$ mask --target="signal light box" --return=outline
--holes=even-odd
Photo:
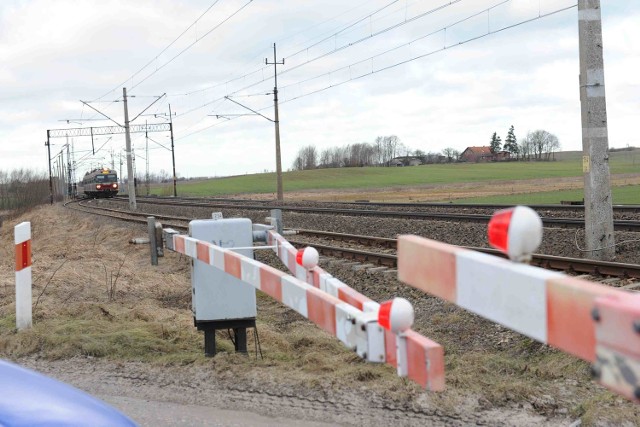
[[[234,329],[236,350],[246,352],[246,327],[255,327],[256,309],[256,291],[251,285],[197,259],[193,259],[191,272],[192,292],[192,310],[196,328],[205,332],[205,354],[211,356],[215,354],[215,329]],[[189,236],[225,248],[242,247],[237,252],[253,259],[253,234],[251,221],[246,218],[196,220],[189,222]]]

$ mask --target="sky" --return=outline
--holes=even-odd
[[[557,135],[563,150],[581,150],[577,8],[575,0],[303,0],[55,0],[1,0],[0,13],[0,170],[23,168],[47,171],[46,130],[124,125],[123,88],[127,87],[130,124],[166,123],[171,105],[177,176],[186,177],[239,175],[275,170],[275,142],[273,98],[274,76],[273,47],[276,43],[278,63],[279,113],[283,170],[290,169],[300,148],[313,144],[318,150],[375,140],[377,136],[396,135],[409,149],[435,153],[449,147],[462,151],[469,146],[488,145],[494,131],[504,139],[512,124],[518,139],[539,128]],[[610,147],[640,146],[640,137],[634,128],[640,108],[640,3],[636,0],[602,0],[605,73]],[[114,165],[126,172],[124,134],[99,136],[91,137],[51,138],[51,147],[54,169],[68,144],[79,176],[91,168]],[[131,134],[137,174],[172,170],[169,132]]]

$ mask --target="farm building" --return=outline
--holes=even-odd
[[[473,162],[477,163],[479,162],[502,161],[510,159],[510,153],[506,151],[499,151],[495,153],[491,152],[490,146],[482,146],[480,147],[468,147],[464,150],[460,156],[460,161],[467,162]]]
[[[396,157],[389,161],[389,166],[395,167],[396,166],[417,166],[423,164],[423,160],[418,157],[412,156],[399,156],[401,157]]]

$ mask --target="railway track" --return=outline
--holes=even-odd
[[[388,207],[417,208],[454,208],[464,210],[474,210],[478,209],[497,210],[510,207],[512,205],[498,204],[458,204],[438,202],[372,202],[361,200],[363,201],[345,202],[327,202],[323,204],[347,206]],[[247,203],[258,204],[266,208],[276,208],[282,204],[274,200],[268,200],[264,201],[249,199],[214,198],[204,197],[184,197],[162,196],[137,196],[138,200],[177,200],[189,202],[193,202],[197,201],[205,203]],[[538,205],[527,205],[536,211],[555,210],[569,212],[583,212],[584,208],[583,204],[536,204]],[[613,205],[614,212],[621,213],[640,213],[640,205]],[[127,199],[127,196],[118,196],[119,199]],[[312,202],[316,204],[320,202]]]
[[[295,246],[300,247],[312,244],[322,255],[341,258],[388,268],[397,268],[397,258],[395,254],[397,243],[396,239],[311,230],[296,230],[297,236],[309,238],[304,240],[299,240],[295,238],[288,240]],[[596,277],[608,276],[629,279],[640,279],[640,265],[600,261],[586,259],[562,257],[539,254],[534,254],[531,264],[547,269],[563,271],[573,274],[584,274]],[[122,211],[117,209],[87,206],[81,202],[76,202],[82,209],[77,210],[110,217],[125,221],[140,223],[146,223],[146,217],[151,216],[163,221],[163,225],[180,230],[187,230],[189,222],[192,218],[137,212]],[[360,248],[348,247],[319,243],[317,239],[327,240],[331,243],[336,241],[353,245],[361,246]],[[469,249],[499,256],[503,256],[499,251],[487,248],[467,247]],[[362,246],[369,248],[385,249],[388,253],[374,252],[362,249]],[[75,208],[72,202],[64,205],[70,208]]]
[[[290,206],[281,206],[265,204],[250,204],[198,202],[180,199],[160,199],[152,197],[137,200],[138,204],[170,205],[170,206],[219,208],[243,210],[267,210],[275,208],[280,209],[284,212],[288,212],[314,214],[378,217],[401,219],[451,221],[483,223],[488,223],[492,216],[487,214],[422,212],[408,211],[397,211],[362,209],[356,209]],[[584,218],[568,218],[542,217],[543,227],[549,227],[580,229],[584,228]],[[623,231],[640,232],[640,220],[625,220],[619,219],[614,221],[614,230]]]

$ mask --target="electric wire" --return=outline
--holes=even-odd
[[[338,83],[334,84],[282,101],[281,104],[322,92],[331,88],[340,86],[346,83],[360,79],[364,77],[379,73],[416,60],[456,47],[460,46],[509,29],[551,16],[573,8],[578,6],[576,4],[521,21],[515,24],[509,25],[496,30],[490,30],[483,34],[472,37],[452,45],[446,46],[396,63],[349,79]],[[295,83],[282,87],[282,89],[306,82],[341,71],[346,70],[357,65],[367,62],[386,54],[416,42],[417,41],[446,30],[450,27],[484,13],[496,6],[494,6],[464,19],[418,38],[368,58],[320,75]]]
[[[330,39],[347,30],[370,18],[376,14],[386,9],[394,4],[399,2],[401,0],[394,0],[389,3],[383,6],[370,14],[365,16],[350,24],[338,31],[316,42],[311,45],[301,49],[286,57],[291,58],[304,52],[320,44],[325,41],[330,40]]]
[[[454,0],[446,4],[435,8],[421,14],[415,16],[410,19],[397,23],[357,40],[335,48],[334,50],[330,51],[292,67],[287,68],[280,73],[280,75],[286,74],[315,61],[356,45],[365,41],[412,22],[425,17],[461,1],[463,0]],[[492,7],[496,7],[502,4],[509,2],[511,0],[506,0]]]
[[[184,95],[189,95],[227,85],[235,81],[244,79],[256,73],[262,73],[262,80],[256,82],[230,93],[232,95],[255,86],[265,81],[264,70],[271,67],[266,66],[225,82],[190,92],[185,93]],[[322,40],[304,48],[286,57],[289,58],[293,57],[315,46],[323,41],[327,40],[343,32],[396,3],[401,0],[393,0],[393,1],[360,19],[353,23],[348,24],[347,26],[336,32],[332,33],[332,35]],[[179,116],[184,116],[207,106],[214,102],[224,98],[225,97],[221,97],[199,106],[188,110]],[[462,1],[460,0],[456,0],[455,2]],[[341,16],[342,14],[336,16]]]
[[[221,83],[194,90],[189,92],[173,94],[170,96],[188,96],[197,93],[202,92],[226,85],[235,81],[244,79],[254,74],[259,73],[271,67],[267,66],[262,67]],[[275,42],[279,44],[296,36],[304,33],[328,22],[332,21],[353,11],[369,3],[369,1],[366,1],[354,7],[317,24],[315,24],[302,30],[280,39]],[[265,55],[259,55],[257,58],[263,57]]]
[[[472,37],[452,45],[446,45],[439,49],[404,60],[382,68],[351,78],[347,80],[318,89],[298,96],[283,100],[279,104],[283,104],[322,92],[365,77],[382,72],[431,55],[481,39],[485,37],[560,13],[576,7],[578,3],[543,14],[539,13],[538,16],[520,21],[510,25],[493,30],[488,29],[486,33]],[[496,4],[441,28],[419,37],[407,43],[405,43],[368,58],[320,75],[281,87],[280,89],[284,89],[290,87],[341,71],[372,60],[379,57],[433,35],[473,18],[481,15],[511,0],[504,0]],[[175,139],[181,140],[193,135],[204,131],[225,122],[218,122]],[[272,107],[270,105],[265,107],[256,109],[258,112]],[[247,86],[246,88],[254,86],[262,82],[260,82]],[[228,120],[233,120],[236,118],[231,118]]]
[[[172,62],[180,56],[194,45],[217,29],[219,28],[248,6],[254,0],[248,0],[248,2],[246,3],[226,18],[204,34],[204,35],[198,38],[177,54],[168,61],[159,67],[144,78],[140,81],[131,87],[132,91],[137,87],[166,66]]]
[[[342,46],[317,57],[282,71],[279,75],[283,75],[315,61],[328,56],[385,33],[399,27],[425,17],[452,5],[460,2],[463,0],[452,0],[447,3],[423,13],[395,24],[379,31],[368,36]],[[395,0],[351,24],[332,34],[331,36],[309,46],[287,57],[290,58],[317,45],[323,41],[327,40],[341,33],[368,18],[398,2],[400,0]],[[225,98],[220,97],[188,110],[181,114],[180,116],[186,115],[210,105],[215,102]],[[258,85],[262,83],[266,80],[263,75],[263,79],[250,84],[228,94],[233,95]],[[255,72],[248,74],[224,83],[209,88],[222,86],[230,82],[244,78],[251,74],[255,74]],[[503,2],[493,6],[489,9],[496,7],[511,0],[504,0]],[[263,71],[265,67],[257,71]]]
[[[151,60],[141,68],[113,89],[107,92],[101,96],[91,102],[95,102],[99,100],[123,86],[128,81],[134,78],[141,72],[155,61],[161,55],[166,51],[175,43],[203,17],[221,0],[215,0],[203,13],[176,38]]]

